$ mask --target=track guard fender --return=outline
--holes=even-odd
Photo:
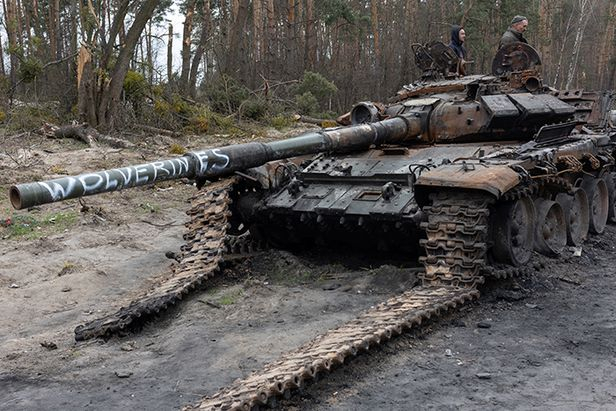
[[[502,194],[506,192],[520,183],[521,179],[520,175],[507,165],[497,165],[474,162],[470,163],[465,162],[442,165],[436,168],[424,171],[418,178],[415,185],[415,196],[418,203],[422,206],[427,203],[429,193],[440,189],[457,190],[477,190],[486,192],[492,195],[496,198],[500,198]]]

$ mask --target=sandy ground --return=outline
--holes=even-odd
[[[415,271],[340,253],[332,256],[313,251],[300,255],[271,250],[229,268],[205,290],[196,293],[137,332],[103,341],[74,342],[73,328],[127,303],[170,265],[164,253],[179,250],[192,186],[179,182],[86,198],[87,211],[77,200],[39,208],[31,213],[12,211],[5,193],[0,197],[0,221],[24,222],[27,215],[35,218],[33,231],[17,236],[12,225],[0,231],[0,409],[176,409],[192,403],[327,330],[355,317],[359,312],[415,284]],[[610,226],[605,234],[587,241],[581,257],[566,256],[558,261],[535,256],[532,276],[486,285],[479,302],[358,358],[278,404],[280,408],[305,410],[394,409],[616,409],[614,340],[616,336],[614,265],[616,227]],[[0,188],[3,194],[12,183],[153,160],[164,157],[168,141],[153,141],[135,152],[105,148],[91,149],[70,141],[49,141],[37,136],[6,139],[0,145]],[[221,144],[218,140],[184,141],[187,146]]]

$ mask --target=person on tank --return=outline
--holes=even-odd
[[[523,34],[526,30],[528,26],[528,20],[525,16],[517,15],[512,19],[509,27],[502,36],[499,45],[499,49],[505,46],[516,42],[520,42],[528,44],[528,42],[523,36]]]
[[[461,75],[465,75],[465,65],[467,57],[467,51],[464,45],[466,33],[463,27],[458,25],[453,25],[451,31],[451,40],[449,46],[454,52],[458,58],[458,63],[456,68],[456,72]]]

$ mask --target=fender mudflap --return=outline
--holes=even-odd
[[[422,193],[430,192],[434,188],[468,189],[485,191],[498,198],[503,194],[515,186],[520,183],[520,175],[506,164],[494,164],[474,162],[465,162],[463,163],[446,164],[433,169],[423,171],[417,180],[415,188],[417,194],[422,198]]]

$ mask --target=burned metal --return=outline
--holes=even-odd
[[[208,197],[207,210],[195,217],[184,258],[168,284],[129,307],[131,319],[179,300],[184,293],[216,272],[225,255],[223,238],[230,234],[248,236],[278,247],[337,246],[345,244],[380,255],[394,253],[423,264],[422,285],[372,310],[356,321],[329,333],[252,376],[199,403],[204,409],[247,409],[259,405],[342,361],[360,348],[375,345],[426,317],[434,302],[446,307],[477,297],[477,288],[487,276],[504,278],[524,271],[534,251],[555,257],[568,245],[579,246],[590,233],[601,233],[608,221],[616,221],[616,192],[614,178],[616,139],[613,93],[551,89],[542,83],[538,53],[524,43],[501,49],[493,62],[493,74],[458,77],[451,71],[456,62],[443,45],[413,46],[418,64],[425,72],[421,81],[404,87],[388,104],[362,102],[341,118],[348,126],[307,133],[296,138],[268,143],[251,143],[191,153],[183,157],[138,166],[11,187],[11,202],[18,208],[182,177],[208,181],[235,174],[233,186],[221,181],[205,185],[205,190],[223,191],[223,198]],[[96,327],[108,331],[126,324],[122,312],[96,323]],[[83,327],[84,337],[97,334]],[[214,229],[204,221],[213,218]]]

